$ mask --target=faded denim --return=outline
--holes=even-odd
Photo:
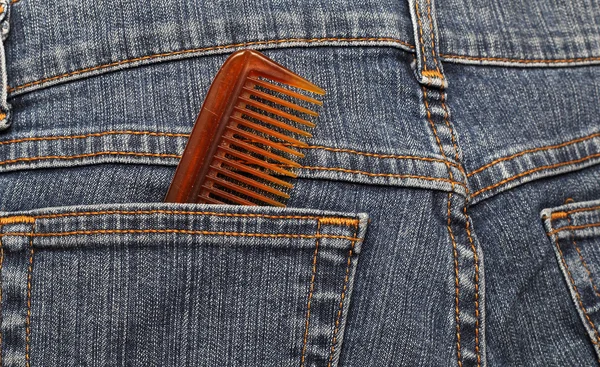
[[[6,129],[0,133],[0,188],[1,366],[487,366],[594,366],[600,358],[600,201],[600,5],[599,1],[501,0],[234,1],[72,0],[51,4],[37,0],[20,0],[7,4],[6,35],[2,50],[6,63],[0,74],[7,78]],[[287,209],[161,203],[211,80],[230,52],[246,47],[258,49],[327,90],[321,115],[301,164]]]

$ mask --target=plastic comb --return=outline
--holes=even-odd
[[[297,177],[292,168],[301,166],[296,161],[304,155],[293,148],[307,146],[303,139],[311,137],[307,129],[316,126],[310,120],[319,114],[311,109],[312,105],[323,105],[320,101],[291,88],[295,88],[323,95],[325,91],[258,52],[251,50],[241,50],[231,55],[220,69],[209,90],[167,194],[165,202],[284,206],[292,185],[285,177]]]

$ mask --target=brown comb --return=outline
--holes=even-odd
[[[214,79],[192,131],[186,147],[166,197],[165,202],[283,206],[292,184],[276,176],[297,177],[290,169],[301,166],[296,161],[304,155],[293,148],[307,146],[302,139],[312,137],[305,129],[315,126],[309,117],[317,117],[317,113],[309,108],[311,104],[322,105],[320,101],[292,89],[287,86],[323,95],[325,91],[258,52],[251,50],[242,50],[232,54],[226,61]]]

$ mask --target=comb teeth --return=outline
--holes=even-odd
[[[293,185],[280,176],[292,178],[297,176],[292,170],[302,166],[296,161],[304,155],[286,145],[307,146],[303,139],[313,136],[306,130],[315,126],[311,119],[319,115],[310,105],[323,105],[320,101],[290,88],[291,87],[323,95],[323,90],[255,51],[243,50],[235,53],[226,61],[213,82],[197,120],[166,198],[167,202],[186,202],[222,204],[283,206]]]

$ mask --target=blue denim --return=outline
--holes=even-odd
[[[552,1],[449,0],[365,1],[285,0],[245,1],[71,0],[53,4],[36,0],[17,0],[7,5],[9,32],[3,44],[7,93],[5,130],[0,133],[0,366],[460,366],[598,366],[600,340],[600,5],[596,0]],[[249,207],[161,203],[214,74],[232,51],[253,47],[328,91],[313,136],[304,152],[287,208]]]

